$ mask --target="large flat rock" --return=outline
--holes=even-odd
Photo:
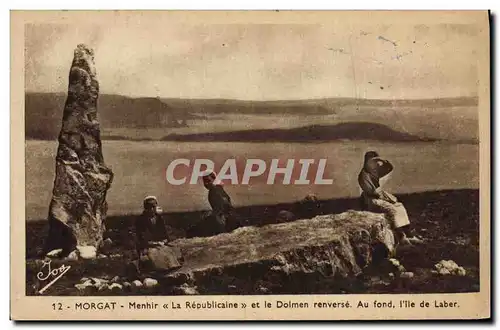
[[[193,287],[202,293],[207,292],[227,291],[227,286],[238,288],[243,292],[264,292],[269,289],[276,292],[276,286],[280,286],[285,290],[286,285],[300,285],[300,283],[286,283],[307,276],[316,276],[345,279],[359,275],[371,264],[375,247],[382,247],[390,253],[394,248],[394,237],[384,215],[367,212],[349,211],[340,214],[318,216],[314,218],[286,223],[269,225],[261,227],[241,227],[232,232],[210,237],[202,237],[176,240],[172,243],[182,251],[184,262],[181,268],[164,276],[161,282],[166,287]]]

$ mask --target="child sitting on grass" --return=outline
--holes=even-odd
[[[136,220],[135,224],[136,236],[136,247],[139,257],[147,252],[147,248],[157,245],[161,245],[170,241],[165,220],[162,214],[162,210],[158,203],[156,196],[147,196],[143,201],[143,212]]]

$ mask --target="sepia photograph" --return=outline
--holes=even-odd
[[[11,110],[20,148],[12,179],[18,198],[11,221],[13,253],[18,253],[13,294],[34,304],[42,302],[52,317],[68,312],[72,318],[109,311],[123,313],[166,310],[182,313],[240,313],[233,317],[267,319],[275,308],[292,320],[294,313],[324,314],[321,318],[343,318],[338,313],[381,315],[386,311],[424,317],[426,313],[461,318],[489,316],[489,201],[490,114],[489,93],[489,18],[487,12],[259,12],[234,12],[100,11],[92,12],[11,12],[17,68],[12,77],[16,95]],[[241,298],[259,296],[250,303]]]

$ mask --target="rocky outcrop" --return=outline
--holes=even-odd
[[[242,218],[255,225],[217,236],[179,239],[180,235],[171,235],[171,244],[180,248],[184,255],[183,267],[174,271],[138,274],[135,270],[129,271],[131,261],[137,260],[135,245],[130,242],[129,227],[124,227],[120,219],[111,219],[109,226],[122,229],[123,236],[112,236],[113,246],[108,252],[99,251],[98,259],[91,260],[69,260],[58,258],[42,260],[31,257],[26,260],[26,295],[36,295],[54,276],[44,281],[39,280],[39,273],[48,274],[46,262],[50,260],[52,270],[65,266],[72,266],[70,270],[46,291],[43,295],[93,295],[95,290],[80,292],[75,286],[93,278],[104,278],[123,286],[123,295],[214,294],[343,294],[385,294],[478,292],[480,288],[479,273],[479,237],[478,190],[462,192],[446,191],[408,195],[403,198],[412,218],[412,226],[416,234],[425,233],[425,242],[417,246],[399,246],[396,254],[387,258],[387,251],[392,245],[393,237],[383,215],[353,211],[334,215],[336,203],[341,210],[357,206],[358,199],[330,201],[332,205],[321,209],[332,214],[309,220],[299,220],[294,223],[270,224],[260,227],[263,222],[259,216],[265,212],[253,213],[242,212]],[[144,288],[143,281],[146,277],[156,279],[160,283],[152,288]],[[179,220],[198,220],[198,213],[185,213]],[[355,255],[348,262],[342,260],[341,255]],[[273,217],[282,209],[281,205],[270,212]],[[37,245],[27,236],[27,248]],[[118,295],[108,290],[96,294]],[[436,264],[441,264],[443,270],[439,274]],[[297,212],[301,219],[311,219]],[[465,271],[465,277],[459,269],[460,265]],[[442,217],[443,211],[450,216]]]
[[[74,52],[74,57],[69,75],[68,93],[63,115],[62,126],[58,140],[59,144],[56,158],[55,177],[51,201],[49,208],[49,233],[45,250],[50,251],[54,249],[61,248],[68,253],[78,246],[89,246],[98,247],[102,240],[104,229],[104,220],[107,212],[106,195],[113,178],[113,172],[104,164],[100,135],[100,127],[97,116],[97,104],[99,89],[94,63],[94,52],[85,45],[78,45]]]
[[[350,211],[339,214],[319,216],[309,219],[260,227],[243,227],[230,232],[211,237],[202,237],[177,240],[171,243],[181,249],[184,261],[181,268],[164,276],[159,280],[167,294],[182,294],[182,288],[194,287],[201,293],[224,293],[230,290],[244,294],[259,292],[281,293],[307,291],[306,286],[320,278],[336,280],[351,280],[362,273],[365,268],[369,267],[377,256],[387,258],[394,250],[394,237],[389,225],[383,215],[367,212]]]
[[[452,275],[465,276],[466,274],[466,270],[462,267],[457,265],[455,261],[451,260],[442,260],[434,266],[435,270],[436,273],[442,275]]]
[[[359,287],[364,277],[376,272],[397,278],[412,277],[397,259],[391,259],[395,248],[393,233],[384,215],[368,212],[349,211],[339,214],[323,215],[308,219],[259,227],[252,226],[239,228],[231,232],[209,237],[186,238],[174,240],[167,245],[149,249],[147,256],[148,268],[141,262],[135,266],[135,255],[92,260],[51,259],[51,269],[71,265],[73,270],[58,281],[60,286],[68,285],[72,290],[81,291],[85,294],[100,290],[104,294],[111,294],[113,290],[107,289],[113,282],[125,286],[125,282],[131,283],[129,289],[151,295],[264,294],[337,293],[362,292]],[[27,283],[34,283],[32,290],[40,289],[45,284],[36,279],[44,260],[32,260],[27,263]],[[66,294],[74,294],[69,289]]]
[[[146,271],[150,270],[157,271],[167,271],[180,268],[182,261],[182,256],[180,252],[179,248],[175,247],[165,246],[159,246],[147,249],[147,254],[142,257],[140,261],[141,261],[139,266],[142,271]]]

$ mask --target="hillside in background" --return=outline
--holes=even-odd
[[[469,97],[457,97],[455,98],[402,100],[366,99],[342,98],[330,98],[303,100],[252,101],[221,99],[192,99],[188,100],[163,98],[162,101],[178,109],[183,108],[183,105],[190,105],[191,109],[195,109],[210,113],[232,113],[236,111],[245,113],[260,114],[270,114],[278,112],[285,113],[297,113],[320,114],[331,113],[332,111],[341,107],[351,106],[368,107],[366,106],[389,107],[403,107],[407,106],[418,107],[443,107],[466,106],[476,106],[478,101],[477,98]]]
[[[340,140],[371,140],[401,142],[434,141],[430,139],[423,138],[409,134],[396,131],[382,124],[378,124],[359,122],[353,122],[333,125],[319,125],[285,129],[272,129],[250,130],[227,132],[178,135],[172,134],[164,137],[162,140],[167,141],[174,141],[191,142],[195,141],[216,142],[241,142],[245,141],[250,142],[322,142]]]
[[[407,141],[409,135],[411,140],[431,140],[440,139],[458,141],[478,141],[477,98],[461,98],[410,100],[378,100],[343,98],[277,101],[248,101],[217,99],[177,99],[133,98],[117,95],[101,94],[98,101],[99,115],[104,139],[142,139],[141,134],[128,135],[126,129],[138,131],[159,130],[156,140],[161,138],[190,141],[195,138],[214,139],[249,137],[253,135],[265,133],[269,140],[286,138],[294,140],[311,141],[317,140],[322,136],[330,140],[336,136],[344,139],[346,130],[351,131],[346,135],[354,139],[362,139],[366,127],[356,128],[359,123],[379,124],[374,130],[377,134],[370,135],[373,139],[386,140],[387,136],[397,137]],[[66,97],[66,93],[26,93],[25,97],[26,139],[56,140],[60,129],[61,118]],[[238,129],[229,129],[230,132],[207,131],[207,124],[191,125],[191,121],[204,122],[217,120],[230,123],[235,115],[259,116],[260,122],[249,121],[244,130],[254,131],[240,134]],[[305,123],[293,127],[273,128],[274,133],[267,127],[272,119],[267,120],[265,116],[284,116],[300,116]],[[189,128],[182,131],[183,139],[176,136],[178,128]],[[308,118],[315,116],[320,119],[309,123]],[[114,134],[113,129],[119,130],[120,134]],[[292,134],[299,134],[295,139]],[[326,119],[323,123],[321,115]],[[240,119],[246,123],[246,118]],[[259,139],[263,141],[261,137],[253,137]],[[379,126],[385,125],[386,129]]]
[[[98,102],[99,118],[102,127],[121,127],[144,128],[173,127],[182,126],[184,122],[197,117],[190,112],[170,107],[156,98],[132,98],[116,95],[107,95],[100,95]],[[51,140],[56,139],[59,133],[64,105],[66,100],[66,94],[60,93],[27,93],[25,96],[25,115],[26,139],[34,139]]]

